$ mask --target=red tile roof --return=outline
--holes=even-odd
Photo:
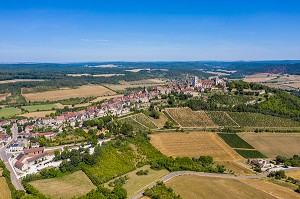
[[[24,154],[27,155],[27,154],[41,151],[44,151],[44,147],[37,147],[39,148],[34,148],[26,149],[24,150]]]

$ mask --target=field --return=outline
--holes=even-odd
[[[120,121],[127,123],[132,125],[135,131],[142,130],[150,129],[154,129],[158,128],[152,120],[147,116],[142,113],[138,113],[140,114],[137,114],[125,117],[120,119]]]
[[[256,149],[267,156],[271,158],[273,158],[277,156],[277,155],[281,155],[290,157],[296,154],[300,154],[300,149],[299,145],[300,141],[300,134],[296,133],[239,133],[238,135],[243,139],[250,144]]]
[[[300,180],[300,171],[299,170],[297,171],[291,171],[287,172],[287,176],[292,177],[292,178]]]
[[[204,155],[208,155],[213,157],[217,161],[228,161],[241,160],[242,158],[231,148],[215,133],[201,132],[183,133],[175,132],[170,133],[165,133],[151,134],[150,137],[151,137],[150,141],[152,145],[163,153],[167,156],[171,156],[175,157],[179,156],[182,157],[186,156],[191,157],[198,157]]]
[[[0,109],[0,118],[4,117],[5,118],[11,117],[21,113],[21,110],[18,108],[11,107],[7,108],[4,108]]]
[[[7,97],[11,96],[11,93],[3,93],[5,94],[0,94],[0,101],[6,100]]]
[[[163,128],[165,124],[168,120],[168,118],[163,114],[165,113],[160,112],[160,117],[159,119],[155,119],[151,117],[150,118],[155,124],[158,128]]]
[[[30,184],[40,191],[42,193],[48,197],[55,198],[53,199],[64,198],[71,198],[76,197],[87,194],[91,190],[96,188],[85,174],[81,171],[77,171],[77,172],[70,174],[57,178],[46,179],[34,181],[30,182]]]
[[[189,108],[185,108],[187,107],[183,108],[169,108],[165,109],[165,112],[177,123],[182,127],[189,127],[187,128],[196,127],[216,127],[216,126],[213,122],[206,114],[204,111],[193,111]]]
[[[34,105],[22,106],[21,108],[26,110],[30,112],[41,111],[51,110],[53,108],[58,108],[58,105],[56,104],[43,104],[39,105]]]
[[[0,199],[10,199],[11,197],[11,193],[9,188],[6,182],[6,179],[4,177],[0,177]]]
[[[99,77],[106,77],[119,76],[123,76],[126,74],[93,74],[95,75],[87,74],[67,74],[67,76],[76,77],[88,76]]]
[[[135,88],[147,86],[151,86],[164,84],[165,82],[164,80],[156,79],[145,79],[147,80],[133,81],[131,82],[123,81],[118,82],[121,84],[105,84],[105,88],[106,87],[112,90],[117,91],[123,91],[129,88]]]
[[[247,159],[248,158],[268,158],[265,155],[260,152],[256,150],[249,150],[239,149],[235,149],[235,151],[241,155],[243,157]]]
[[[32,101],[30,102],[37,101],[47,101],[47,100],[51,101],[55,101],[79,97],[82,98],[95,96],[96,97],[100,96],[115,95],[116,93],[102,86],[96,85],[84,85],[86,86],[82,86],[75,89],[68,88],[51,91],[23,94],[23,95],[27,101]]]
[[[133,171],[126,174],[129,178],[129,180],[122,186],[127,190],[128,196],[128,198],[130,198],[150,185],[154,182],[159,180],[160,178],[169,173],[167,170],[158,170],[158,171],[150,169],[150,167],[151,166],[147,165]],[[140,170],[145,170],[148,169],[149,171],[148,175],[143,175],[139,176],[135,173]],[[109,188],[108,183],[107,184],[106,182],[105,187]]]
[[[91,102],[91,103],[103,101],[101,100],[108,100],[114,98],[121,97],[124,95],[109,95],[111,96],[106,96],[98,97],[95,99],[89,102]]]
[[[229,127],[235,127],[239,126],[226,112],[222,111],[206,111],[206,115],[207,114],[209,118],[211,118],[214,123],[220,126]]]
[[[300,127],[300,123],[290,119],[282,118],[258,113],[240,112],[227,112],[230,117],[237,122],[240,126],[247,127],[263,127],[267,128],[267,127],[271,128],[276,127]]]
[[[230,179],[210,177],[204,177],[192,175],[184,175],[172,179],[166,182],[167,186],[172,188],[176,192],[174,193],[180,194],[183,198],[194,199],[211,199],[215,198],[230,199],[238,199],[242,198],[244,199],[263,198],[267,199],[282,198],[300,198],[300,194],[296,193],[291,189],[283,187],[261,180],[245,179],[241,180],[235,179]]]
[[[34,117],[32,118],[37,117],[45,117],[46,115],[50,115],[51,113],[55,113],[55,111],[37,111],[39,112],[35,112],[25,113],[17,116],[22,116],[27,118]]]
[[[44,81],[46,80],[38,79],[16,79],[12,80],[4,80],[0,81],[0,84],[10,83],[23,82],[33,82]]]
[[[253,147],[242,139],[236,134],[222,133],[218,133],[218,134],[227,144],[233,148],[239,148],[254,149]]]
[[[277,78],[278,74],[266,73],[256,73],[258,74],[248,75],[243,79],[243,81],[248,82],[266,82],[271,80]]]

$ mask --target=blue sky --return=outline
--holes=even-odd
[[[51,0],[0,0],[0,62],[69,62],[92,61],[144,61],[225,60],[265,60],[300,59],[300,1],[294,0],[222,0],[218,1],[170,0],[123,0],[95,1],[87,0],[83,1]]]

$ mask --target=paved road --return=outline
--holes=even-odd
[[[21,184],[19,180],[18,180],[14,170],[13,169],[9,162],[9,158],[11,157],[11,154],[7,153],[6,152],[5,150],[8,145],[12,143],[17,139],[18,133],[18,128],[16,124],[13,124],[13,127],[11,128],[12,134],[12,138],[10,142],[5,145],[5,146],[0,149],[0,156],[4,163],[5,163],[6,167],[10,172],[11,179],[12,183],[18,191],[19,190],[24,190],[24,188]]]
[[[165,182],[175,177],[177,177],[183,175],[194,175],[208,177],[228,178],[233,179],[253,179],[266,178],[269,173],[267,172],[256,175],[249,175],[245,176],[241,175],[239,176],[227,174],[211,173],[200,172],[186,171],[179,171],[177,172],[173,172],[161,178],[159,181]],[[135,195],[130,199],[138,199],[142,197],[144,192],[144,190]],[[300,168],[298,167],[296,168],[290,168],[284,169],[286,172],[291,171],[300,170]],[[154,185],[155,187],[156,182],[155,182],[150,185],[146,188],[152,188]]]

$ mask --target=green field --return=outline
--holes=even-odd
[[[210,117],[213,121],[213,122],[219,126],[229,127],[234,126],[238,126],[238,125],[234,120],[230,118],[226,112],[222,111],[205,111],[209,118]]]
[[[247,150],[235,149],[235,151],[245,158],[267,158],[267,157],[258,151],[256,150]]]
[[[300,127],[300,123],[290,119],[283,118],[262,114],[258,113],[242,112],[227,112],[230,117],[237,122],[240,126],[245,127]]]
[[[151,120],[149,117],[142,113],[141,113],[131,116],[132,118],[141,124],[151,129],[155,129],[158,128]]]
[[[150,169],[150,167],[151,166],[147,165],[133,171],[126,174],[129,178],[126,182],[122,187],[126,189],[128,194],[128,198],[130,198],[150,185],[154,182],[159,180],[160,178],[169,173],[169,171],[165,170],[156,170]],[[136,174],[137,171],[142,170],[147,170],[145,169],[149,170],[149,171],[148,175],[142,175],[140,176]],[[105,187],[109,188],[108,183],[107,184],[106,182]]]
[[[4,108],[0,109],[0,118],[7,118],[12,117],[16,115],[21,113],[21,110],[18,108],[11,107],[7,108]]]
[[[218,134],[227,144],[233,148],[242,148],[249,149],[253,149],[255,148],[241,138],[236,134],[222,133],[218,133]]]
[[[22,106],[21,108],[26,110],[30,112],[40,111],[51,110],[53,108],[57,108],[57,105],[55,104],[43,104],[39,105],[34,105]]]

